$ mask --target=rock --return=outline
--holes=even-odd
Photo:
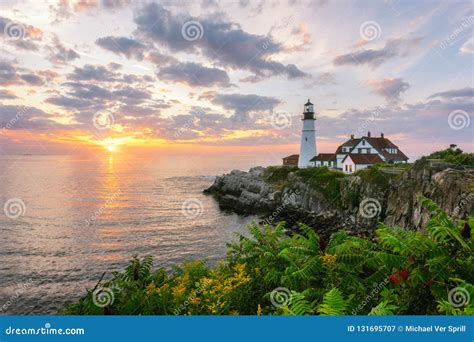
[[[422,229],[431,216],[418,202],[418,196],[423,195],[438,203],[442,209],[455,218],[461,218],[474,213],[474,170],[468,171],[443,168],[439,171],[431,169],[428,165],[416,165],[400,176],[379,182],[364,179],[358,176],[347,176],[339,179],[339,193],[333,198],[328,198],[328,192],[321,191],[325,184],[310,184],[299,176],[296,172],[290,172],[282,182],[271,182],[266,180],[265,175],[266,169],[262,167],[255,167],[246,172],[234,170],[227,174],[216,178],[213,185],[203,192],[214,196],[222,209],[234,211],[241,214],[259,214],[265,223],[274,224],[281,220],[287,221],[288,225],[294,227],[301,222],[312,226],[320,233],[328,234],[339,229],[362,233],[372,230],[381,222],[391,226],[398,226],[408,229]]]

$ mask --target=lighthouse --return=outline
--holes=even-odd
[[[300,151],[298,163],[298,168],[305,168],[310,166],[310,160],[316,156],[315,126],[315,115],[313,105],[308,98],[308,102],[304,106],[303,119],[302,117],[303,125],[301,140]]]

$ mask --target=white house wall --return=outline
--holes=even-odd
[[[355,172],[356,170],[356,166],[355,164],[349,156],[348,158],[346,158],[342,164],[342,171],[345,173],[349,174]],[[352,172],[350,170],[352,166]],[[346,169],[346,165],[347,167],[347,172]]]

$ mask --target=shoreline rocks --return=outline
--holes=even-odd
[[[222,210],[231,211],[244,215],[260,215],[262,223],[273,224],[286,220],[288,228],[295,228],[299,222],[306,223],[325,235],[340,229],[358,233],[370,232],[381,222],[391,226],[398,226],[408,229],[422,229],[429,218],[429,213],[425,211],[417,201],[419,194],[433,199],[444,210],[455,218],[462,218],[474,212],[474,170],[444,169],[440,171],[431,169],[426,165],[416,165],[400,175],[380,182],[357,175],[346,176],[336,179],[339,183],[336,191],[332,191],[330,197],[324,187],[335,185],[306,179],[297,171],[291,171],[279,181],[271,181],[267,178],[272,168],[256,167],[252,168],[247,172],[236,170],[216,178],[213,185],[203,192],[214,196]]]

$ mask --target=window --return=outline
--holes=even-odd
[[[363,153],[363,149],[362,148],[358,148],[358,153]]]
[[[348,165],[345,165],[345,170],[347,173],[348,169]]]
[[[349,165],[349,172],[352,172],[352,165]]]
[[[365,145],[365,140],[362,140],[362,145]]]

